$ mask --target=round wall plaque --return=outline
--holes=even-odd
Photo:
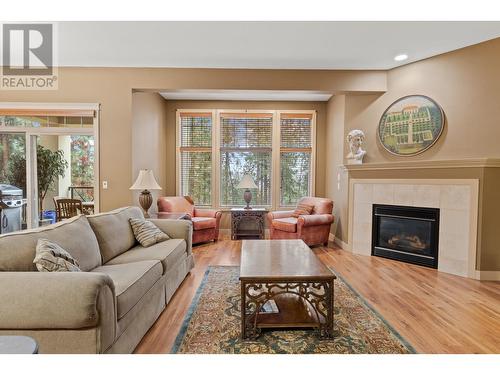
[[[419,154],[425,151],[433,145],[439,139],[444,127],[444,113],[440,106],[432,99],[426,96],[420,95],[410,95],[398,99],[387,108],[381,117],[378,128],[378,138],[383,147],[390,153],[400,156],[410,156]]]

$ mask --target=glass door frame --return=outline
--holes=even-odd
[[[99,213],[100,207],[100,196],[99,192],[100,184],[100,164],[99,153],[100,149],[99,134],[100,104],[95,104],[71,105],[67,103],[59,105],[51,103],[46,105],[42,103],[0,103],[0,109],[4,108],[27,109],[49,108],[54,109],[67,109],[65,108],[88,110],[89,108],[94,110],[95,114],[92,128],[76,128],[64,127],[40,128],[16,126],[0,126],[0,134],[25,134],[25,140],[26,178],[26,194],[27,200],[26,219],[27,229],[34,228],[33,220],[36,216],[38,211],[38,201],[36,170],[36,147],[37,137],[45,135],[63,136],[66,135],[87,135],[94,136],[94,213]]]

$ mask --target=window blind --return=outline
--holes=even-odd
[[[211,206],[211,181],[212,175],[211,171],[212,167],[212,156],[211,152],[197,152],[183,151],[181,154],[181,195],[191,197],[197,206]]]
[[[262,114],[221,114],[221,147],[226,148],[272,148],[272,115]]]
[[[212,143],[212,117],[211,113],[183,113],[180,115],[181,147],[201,147],[210,148]]]
[[[211,113],[204,113],[182,112],[180,116],[180,177],[181,181],[180,185],[181,195],[190,196],[197,206],[210,206],[212,202],[212,130],[213,126]]]
[[[310,196],[311,176],[312,133],[312,114],[282,113],[280,117],[280,206],[294,206],[301,197]]]
[[[280,123],[280,136],[281,148],[301,148],[310,149],[312,145],[311,138],[311,122],[312,122],[310,118],[298,118],[282,117]]]

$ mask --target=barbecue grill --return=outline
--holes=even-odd
[[[15,186],[4,184],[0,184],[0,234],[2,234],[21,230],[21,219],[23,200],[23,190]]]

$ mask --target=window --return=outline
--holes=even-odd
[[[212,205],[212,113],[180,113],[180,179],[181,183],[180,194],[190,196],[198,206],[208,206]]]
[[[220,206],[227,206],[244,205],[242,190],[236,188],[245,174],[249,174],[259,188],[252,192],[254,206],[271,206],[271,181],[272,147],[273,114],[254,114],[220,113],[220,120]]]
[[[50,109],[17,109],[13,108],[7,109],[0,108],[0,127],[13,127],[36,128],[93,128],[94,124],[95,110],[91,109],[73,110],[75,109],[62,109],[58,110]]]
[[[280,205],[285,207],[295,205],[300,198],[311,195],[312,137],[312,115],[308,114],[302,114],[282,113],[280,116]]]
[[[190,195],[197,206],[230,207],[244,205],[243,190],[236,188],[245,174],[251,175],[258,188],[252,191],[252,206],[263,206],[273,209],[293,207],[301,197],[314,194],[314,147],[315,111],[233,111],[215,110],[179,110],[177,118],[178,122],[178,195]]]

